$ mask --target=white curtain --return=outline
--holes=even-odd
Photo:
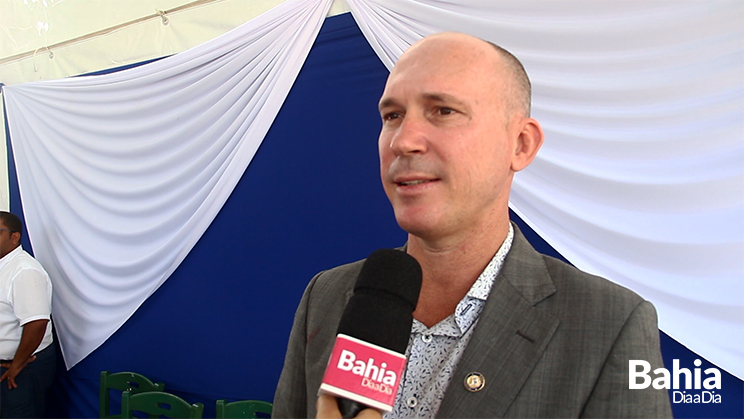
[[[522,60],[533,82],[533,116],[542,123],[547,139],[534,164],[516,176],[511,199],[512,209],[574,265],[637,291],[656,305],[661,329],[680,342],[740,378],[744,378],[744,177],[744,29],[741,18],[744,8],[740,1],[712,1],[582,2],[569,0],[517,1],[346,0],[364,35],[389,69],[409,44],[427,34],[447,30],[467,32],[506,47]]]
[[[12,143],[27,228],[36,255],[55,280],[54,301],[55,323],[67,367],[71,368],[111,336],[179,265],[218,213],[254,155],[284,101],[318,33],[332,0],[290,0],[232,31],[201,46],[145,66],[107,75],[38,82],[4,87]]]

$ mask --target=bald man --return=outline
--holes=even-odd
[[[662,367],[655,310],[651,304],[629,290],[536,252],[508,217],[509,194],[514,174],[530,164],[544,141],[540,124],[530,116],[530,82],[520,62],[503,48],[462,33],[442,33],[420,39],[403,54],[391,72],[379,105],[382,122],[379,144],[381,179],[399,226],[409,233],[405,250],[420,263],[424,275],[406,355],[408,360],[393,410],[385,418],[475,417],[672,417],[666,390],[629,390],[629,360],[646,360],[653,369]],[[321,272],[309,283],[297,311],[284,366],[274,400],[274,417],[339,417],[334,398],[327,395],[318,400],[318,391],[334,341],[337,326],[363,261]],[[366,418],[378,412],[364,411]]]

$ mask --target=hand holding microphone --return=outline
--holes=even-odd
[[[337,338],[320,389],[321,394],[326,393],[339,397],[338,406],[344,418],[350,418],[369,407],[386,412],[392,409],[405,365],[405,352],[408,344],[413,318],[412,314],[415,309],[420,291],[422,274],[418,261],[404,252],[391,249],[382,249],[372,253],[364,263],[354,288],[354,294],[349,301],[339,323]]]
[[[318,398],[316,408],[317,413],[316,415],[316,419],[342,419],[343,417],[339,409],[337,398],[329,394],[322,393]],[[365,408],[353,417],[356,419],[382,419],[382,413],[376,409],[370,408]]]

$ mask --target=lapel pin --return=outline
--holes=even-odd
[[[481,373],[477,372],[472,372],[467,374],[464,380],[464,385],[467,390],[471,392],[475,392],[479,391],[483,389],[485,385],[485,377]]]

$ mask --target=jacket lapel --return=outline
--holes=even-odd
[[[437,417],[499,417],[504,415],[537,363],[558,326],[559,320],[534,308],[535,304],[554,293],[555,289],[541,255],[532,248],[515,225],[515,234],[512,247],[495,282],[472,337],[453,375],[438,413]],[[471,373],[478,373],[485,378],[485,385],[481,390],[473,392],[466,389],[465,380]]]

